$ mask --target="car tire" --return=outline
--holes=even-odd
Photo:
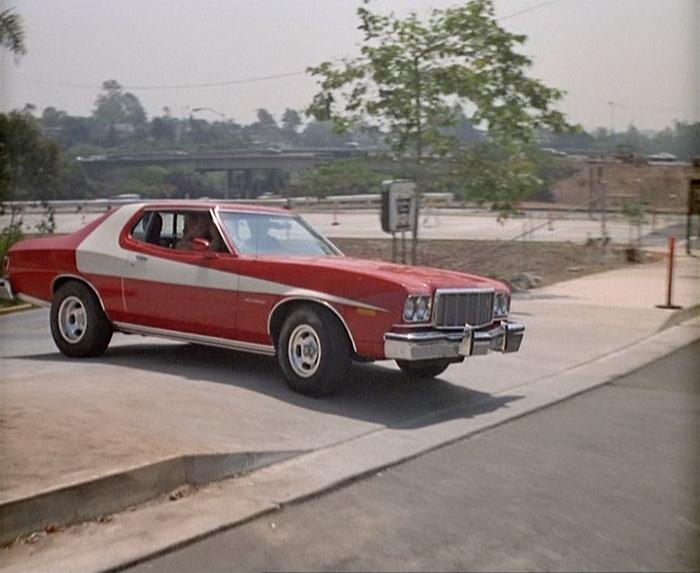
[[[350,365],[351,359],[351,348],[349,339],[343,327],[335,316],[323,308],[306,305],[293,310],[283,324],[277,346],[277,356],[280,367],[289,385],[294,391],[308,396],[317,397],[326,396],[336,391],[343,379]]]
[[[55,294],[51,308],[50,317],[51,332],[56,345],[63,354],[70,357],[93,357],[102,354],[109,344],[113,333],[113,328],[94,293],[85,284],[75,281],[71,281],[61,286]]]
[[[409,361],[397,360],[396,362],[400,369],[410,377],[413,378],[432,378],[436,377],[445,371],[451,362],[445,359],[433,359],[429,360]]]

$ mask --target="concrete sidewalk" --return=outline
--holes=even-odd
[[[666,255],[662,261],[640,265],[629,266],[609,272],[595,274],[577,279],[559,283],[533,291],[538,296],[552,296],[559,297],[571,304],[582,304],[608,308],[634,308],[646,310],[666,303],[668,279],[668,259]],[[700,258],[677,252],[674,262],[674,270],[672,294],[672,303],[687,309],[700,303]]]
[[[115,519],[109,527],[95,523],[87,527],[93,548],[114,535],[116,545],[102,556],[79,559],[85,539],[71,528],[33,544],[20,543],[2,551],[1,567],[19,570],[54,569],[57,562],[69,563],[74,570],[98,570],[140,558],[284,503],[321,491],[343,481],[512,419],[619,376],[700,337],[700,323],[688,309],[700,303],[700,260],[678,256],[674,302],[686,308],[680,313],[654,308],[665,300],[665,263],[641,265],[576,279],[527,293],[514,302],[514,311],[529,327],[522,353],[470,360],[447,371],[440,381],[409,385],[390,362],[356,367],[347,390],[337,397],[322,402],[296,396],[286,389],[272,361],[160,342],[149,339],[120,337],[103,359],[77,362],[60,358],[50,342],[44,310],[0,318],[1,382],[0,389],[0,448],[6,469],[0,478],[0,511],[5,513],[12,503],[121,474],[128,476],[146,466],[194,455],[297,454],[296,458],[238,480],[220,482],[176,504],[157,504]],[[155,536],[147,527],[154,519],[177,524]],[[674,315],[691,320],[658,334]]]

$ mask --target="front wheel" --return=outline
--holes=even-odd
[[[70,357],[93,357],[102,354],[106,349],[111,339],[113,331],[112,326],[101,307],[95,294],[85,285],[74,280],[61,286],[55,294],[51,308],[50,317],[51,332],[56,345],[63,354]]]
[[[450,363],[450,361],[445,359],[433,359],[429,360],[409,361],[398,360],[396,362],[401,370],[412,378],[432,378],[438,376],[446,370]]]
[[[294,310],[284,322],[277,345],[277,354],[280,367],[291,388],[299,393],[316,397],[328,395],[335,391],[342,380],[351,362],[351,352],[350,343],[344,329],[334,315],[324,309],[312,306],[303,306]]]

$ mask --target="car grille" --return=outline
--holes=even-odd
[[[493,322],[493,310],[495,293],[493,289],[438,289],[435,294],[434,313],[434,323],[436,327],[443,328],[463,327],[468,325],[476,328],[487,325]]]

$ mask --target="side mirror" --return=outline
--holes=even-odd
[[[200,237],[196,237],[192,239],[192,250],[196,252],[204,252],[209,250],[210,246],[210,241]]]

